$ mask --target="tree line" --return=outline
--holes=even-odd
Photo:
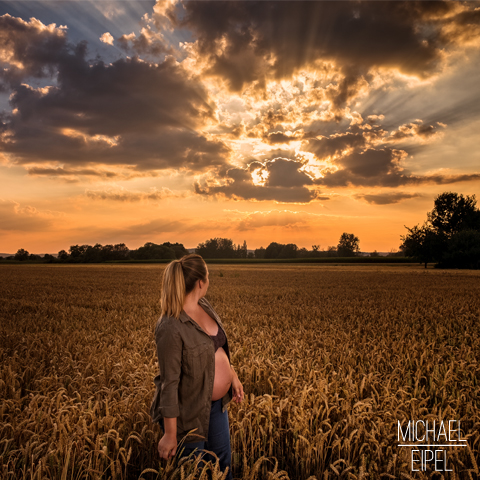
[[[159,245],[148,241],[145,245],[137,249],[131,250],[123,243],[112,245],[102,245],[97,243],[93,246],[87,244],[70,246],[68,252],[64,250],[59,251],[57,257],[47,254],[43,257],[36,255],[30,253],[24,249],[19,249],[15,255],[7,258],[21,261],[30,260],[43,260],[48,262],[77,263],[99,263],[109,261],[142,260],[168,259],[172,260],[180,258],[190,252],[182,245],[184,244],[165,242]]]
[[[325,257],[352,257],[360,254],[359,239],[353,234],[343,232],[337,246],[331,246],[324,250],[318,245],[313,245],[311,250],[300,248],[295,244],[283,244],[272,241],[266,248],[262,247],[258,248],[253,251],[248,251],[246,240],[237,246],[230,238],[212,238],[201,243],[194,250],[205,259],[255,258],[266,259],[308,258]],[[27,260],[44,261],[52,263],[98,263],[110,261],[143,260],[171,260],[178,259],[190,252],[182,244],[166,242],[159,244],[148,242],[143,246],[137,249],[131,250],[123,243],[112,245],[103,245],[99,244],[91,245],[71,245],[68,251],[64,250],[59,251],[56,257],[49,254],[43,256],[32,254],[24,249],[19,249],[14,256],[6,257],[10,260],[27,261]]]

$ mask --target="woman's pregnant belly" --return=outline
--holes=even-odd
[[[212,401],[218,400],[224,396],[228,391],[230,387],[232,380],[232,371],[229,362],[228,358],[224,349],[220,346],[215,353],[215,372],[213,390],[212,397]]]

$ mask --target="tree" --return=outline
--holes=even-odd
[[[71,258],[76,259],[81,259],[84,255],[86,251],[90,246],[91,245],[80,245],[82,246],[76,245],[72,245],[74,246],[70,246],[69,251]]]
[[[472,229],[473,230],[480,230],[480,211],[476,209],[476,202],[475,195],[465,197],[461,194],[450,192],[446,192],[436,197],[433,210],[427,214],[428,222],[435,233],[449,237],[462,230]]]
[[[205,243],[200,243],[195,250],[195,252],[205,258],[234,258],[236,254],[235,248],[232,240],[227,238],[216,238],[218,237],[207,240]]]
[[[28,251],[22,248],[18,250],[14,256],[14,259],[20,261],[24,261],[28,259],[30,254],[29,253]]]
[[[370,257],[378,257],[380,256],[378,252],[375,250],[370,254]]]
[[[334,257],[338,255],[337,251],[337,247],[333,246],[328,246],[327,249],[326,254],[327,252],[327,257]]]
[[[247,258],[248,254],[248,250],[246,240],[244,240],[243,244],[240,249],[240,258]]]
[[[175,243],[165,242],[161,245],[163,246],[171,248],[175,253],[176,258],[179,259],[188,254],[189,254],[188,250],[184,247],[184,245],[180,243]]]
[[[425,264],[433,261],[437,262],[440,267],[477,268],[477,242],[480,236],[480,212],[476,207],[475,195],[465,197],[461,194],[446,192],[437,196],[434,201],[434,207],[431,212],[427,212],[427,220],[422,227],[416,226],[412,228],[406,227],[408,234],[400,237],[403,243],[400,247],[408,257],[412,257]]]
[[[355,235],[344,232],[341,236],[339,242],[337,246],[337,252],[339,257],[352,257],[356,255],[360,251],[359,246],[359,239]]]
[[[422,227],[416,226],[412,228],[406,227],[410,234],[402,237],[403,243],[403,248],[407,257],[412,257],[421,263],[424,263],[426,269],[428,262],[437,261],[441,258],[442,244],[441,238],[426,222]]]
[[[277,259],[280,254],[280,253],[285,245],[274,242],[271,242],[267,247],[265,250],[265,257],[263,258],[270,259]]]
[[[92,263],[95,262],[99,262],[103,261],[102,254],[103,249],[102,245],[97,243],[94,246],[88,245],[86,249],[81,258],[83,263],[84,262]]]
[[[57,258],[63,261],[67,260],[68,258],[68,253],[63,249],[58,252]]]
[[[133,255],[135,259],[168,259],[172,260],[176,259],[176,255],[174,250],[168,246],[162,245],[158,245],[151,242],[147,242],[144,246],[141,247],[136,250]]]
[[[124,260],[128,258],[130,250],[128,248],[124,243],[119,243],[121,244],[116,244],[114,245],[111,253],[112,257],[112,260]]]
[[[448,248],[442,257],[438,265],[440,268],[459,268],[480,269],[480,230],[465,229],[455,233],[448,244]]]
[[[297,257],[300,258],[308,258],[311,256],[311,252],[310,252],[304,247],[303,247],[297,250]]]
[[[264,247],[256,248],[254,254],[255,258],[265,258],[265,251],[266,251]]]
[[[296,258],[297,256],[298,246],[295,244],[286,244],[288,245],[284,245],[277,258]]]

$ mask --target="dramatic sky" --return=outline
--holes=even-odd
[[[24,1],[0,2],[0,252],[14,253],[20,247],[36,253],[56,252],[73,244],[123,243],[134,249],[148,242],[181,241],[188,249],[214,236],[229,237],[236,243],[247,241],[248,248],[266,247],[270,242],[295,243],[300,247],[336,245],[342,232],[358,235],[362,251],[397,249],[406,226],[424,222],[437,194],[447,191],[478,195],[480,180],[480,2],[248,1]]]

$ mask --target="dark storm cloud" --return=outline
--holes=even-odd
[[[57,64],[66,58],[68,48],[65,30],[44,25],[36,19],[32,19],[28,22],[6,14],[0,17],[0,61],[3,67],[0,71],[0,78],[5,89],[7,85],[17,84],[25,78],[31,77],[38,78],[50,77],[54,71]]]
[[[346,170],[357,176],[369,177],[373,177],[397,171],[398,167],[398,163],[400,156],[398,151],[386,148],[380,150],[368,149],[363,152],[355,152],[340,159],[338,161]]]
[[[446,175],[425,175],[421,176],[412,174],[408,171],[399,167],[396,163],[398,158],[393,151],[387,149],[378,151],[367,151],[362,154],[354,154],[347,157],[343,163],[345,167],[338,170],[325,172],[324,177],[314,181],[314,184],[331,187],[353,187],[357,186],[376,187],[395,187],[411,185],[436,184],[438,185],[480,180],[480,174]]]
[[[126,202],[131,203],[145,201],[159,201],[168,198],[180,197],[183,195],[176,194],[169,189],[164,187],[160,191],[154,188],[147,192],[131,191],[124,189],[90,190],[86,190],[84,195],[93,200],[107,200],[119,202]]]
[[[312,178],[300,170],[304,163],[295,161],[280,158],[263,163],[253,162],[246,168],[233,168],[228,170],[224,177],[226,184],[222,185],[195,184],[196,194],[209,195],[223,194],[228,198],[235,198],[249,200],[272,200],[280,202],[308,203],[316,199],[328,200],[328,197],[319,197],[315,190],[310,190],[305,186],[313,184]],[[254,184],[251,173],[257,169],[269,174],[264,186]]]
[[[355,198],[364,200],[370,204],[383,205],[399,203],[403,200],[419,197],[423,195],[417,194],[411,194],[398,192],[391,192],[393,193],[373,194],[361,194],[355,195]]]
[[[59,168],[37,167],[32,167],[27,169],[29,175],[38,176],[82,176],[95,176],[107,178],[113,178],[117,176],[117,173],[113,172],[107,171],[91,168],[81,168],[77,169]]]
[[[298,136],[292,135],[288,135],[282,132],[274,132],[270,133],[264,137],[265,141],[270,144],[282,144],[291,142],[299,139]]]
[[[333,98],[334,104],[340,106],[350,98],[357,87],[359,79],[372,67],[378,66],[399,68],[402,72],[426,77],[435,71],[447,41],[441,33],[442,17],[447,18],[457,7],[451,2],[318,2],[306,1],[284,2],[258,1],[229,1],[225,2],[187,1],[184,5],[185,10],[176,21],[176,25],[192,30],[198,39],[200,55],[210,57],[210,72],[221,76],[229,81],[232,90],[240,91],[244,84],[259,80],[260,73],[258,59],[269,60],[271,65],[270,72],[277,78],[290,77],[294,71],[318,60],[335,61],[343,70],[343,77]],[[226,45],[220,53],[218,47],[220,40]]]
[[[425,125],[420,121],[416,121],[400,126],[397,130],[392,132],[386,140],[389,141],[394,141],[401,140],[409,138],[416,137],[421,140],[425,140],[430,138],[437,134],[438,130],[438,126],[446,127],[442,124],[432,125]]]
[[[347,133],[331,135],[330,137],[313,138],[308,140],[308,145],[305,146],[306,150],[312,152],[320,159],[341,154],[341,152],[347,149],[361,149],[366,145],[366,141],[363,135],[363,132],[357,133],[351,133],[347,132]]]
[[[306,185],[312,185],[313,183],[312,179],[305,172],[298,170],[304,165],[300,162],[299,162],[282,158],[277,158],[277,159],[266,162],[265,167],[266,170],[269,174],[265,184],[268,187],[302,187]]]
[[[42,161],[57,161],[72,165],[91,163],[125,164],[135,166],[139,169],[157,169],[185,167],[198,170],[223,164],[229,149],[220,141],[208,139],[194,131],[213,117],[213,108],[203,87],[197,82],[189,78],[183,68],[170,57],[160,64],[149,63],[135,57],[118,60],[108,65],[99,60],[92,64],[86,60],[86,43],[70,46],[58,41],[58,32],[54,30],[48,32],[53,38],[52,42],[44,41],[45,49],[51,48],[50,55],[33,55],[37,59],[28,70],[38,77],[45,74],[42,64],[56,70],[56,85],[45,89],[36,89],[24,84],[12,85],[10,100],[12,114],[2,116],[0,150],[13,154],[16,163],[28,163]],[[13,34],[6,44],[9,49],[11,58],[16,58],[17,43],[24,44]],[[9,17],[6,22],[25,28],[24,21]]]
[[[358,70],[359,69],[350,66],[346,66],[342,69],[343,76],[342,80],[338,84],[336,88],[327,89],[327,98],[331,99],[333,110],[337,111],[345,106],[349,100],[355,97],[359,90],[362,84],[363,77]],[[340,120],[340,117],[336,118]]]

